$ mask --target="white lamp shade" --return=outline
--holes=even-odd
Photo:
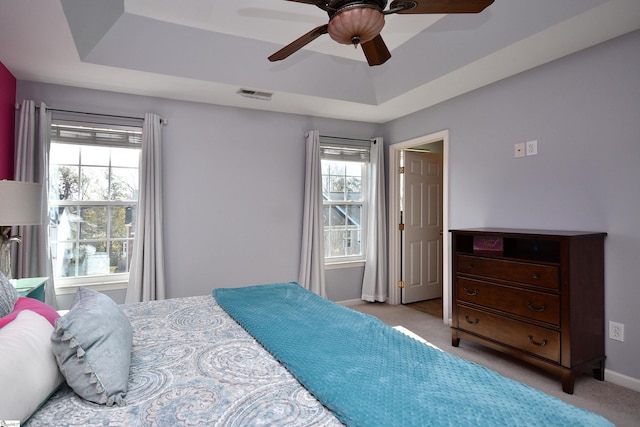
[[[40,225],[42,222],[42,185],[37,183],[17,181],[0,180],[0,226],[29,225]]]

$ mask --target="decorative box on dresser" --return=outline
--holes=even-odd
[[[604,297],[604,240],[607,233],[480,228],[476,229],[452,230],[453,285],[452,294],[452,345],[458,347],[461,338],[477,342],[535,365],[561,377],[563,391],[572,395],[576,373],[592,368],[595,379],[604,380],[605,342]]]

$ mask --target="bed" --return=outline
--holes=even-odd
[[[23,425],[29,426],[240,426],[441,425],[563,425],[610,426],[609,422],[600,416],[583,410],[420,342],[372,317],[327,301],[293,283],[216,290],[210,295],[132,304],[118,307],[131,325],[132,339],[126,389],[120,401],[94,403],[82,398],[64,382]]]

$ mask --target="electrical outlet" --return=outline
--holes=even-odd
[[[533,140],[525,143],[526,147],[526,156],[533,156],[538,154],[537,144],[537,140]]]
[[[517,143],[515,144],[515,148],[514,157],[516,158],[520,158],[525,156],[525,143]]]
[[[624,324],[611,321],[609,321],[609,338],[615,340],[623,342],[624,340]]]

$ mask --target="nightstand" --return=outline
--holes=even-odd
[[[35,278],[31,278],[17,279],[16,284],[16,289],[20,296],[33,298],[44,302],[45,296],[45,285],[49,277],[37,277]]]

